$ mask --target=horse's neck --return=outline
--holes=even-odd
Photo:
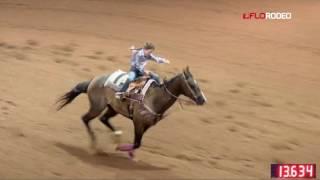
[[[152,90],[148,94],[150,95],[147,101],[148,105],[151,106],[154,111],[160,114],[162,114],[167,110],[176,102],[177,98],[181,93],[180,90],[181,90],[180,85],[180,79],[178,74],[177,76],[173,78],[159,87],[151,88]]]

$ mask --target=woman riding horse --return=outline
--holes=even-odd
[[[130,48],[132,51],[131,66],[130,71],[128,74],[128,79],[120,90],[120,91],[116,93],[116,98],[121,98],[121,96],[126,90],[131,82],[135,80],[137,77],[145,75],[149,75],[150,77],[154,79],[160,84],[160,81],[158,75],[149,71],[145,71],[144,68],[148,60],[152,60],[158,63],[165,63],[169,64],[171,62],[170,61],[160,57],[157,57],[151,53],[155,50],[155,46],[151,43],[146,42],[143,48],[139,48],[137,49],[133,46]]]
[[[206,98],[195,80],[188,67],[182,72],[160,85],[155,83],[149,88],[145,95],[144,99],[140,102],[130,101],[128,98],[123,101],[115,98],[115,92],[112,88],[102,86],[108,77],[107,75],[97,77],[92,80],[79,83],[73,89],[68,92],[57,101],[59,104],[57,111],[73,101],[76,97],[82,93],[87,93],[88,97],[89,97],[90,107],[88,112],[81,117],[89,134],[91,141],[91,147],[95,149],[96,143],[95,135],[90,126],[89,122],[93,119],[98,116],[107,108],[106,112],[99,118],[101,122],[114,132],[118,132],[109,121],[113,116],[120,114],[132,120],[134,125],[134,140],[133,144],[122,144],[118,145],[117,150],[129,152],[128,153],[130,157],[134,157],[134,150],[139,148],[141,145],[141,141],[144,134],[150,127],[154,125],[164,117],[163,115],[176,101],[181,94],[188,97],[198,105],[202,105],[206,102]]]

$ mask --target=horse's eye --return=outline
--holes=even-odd
[[[190,83],[191,88],[194,89],[195,87],[196,86],[192,83]]]

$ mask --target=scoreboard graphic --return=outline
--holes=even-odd
[[[271,164],[271,178],[280,178],[284,179],[286,178],[295,179],[299,178],[304,179],[308,178],[313,179],[317,178],[316,177],[316,164]]]

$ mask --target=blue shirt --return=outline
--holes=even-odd
[[[144,70],[144,68],[147,63],[147,61],[151,60],[156,62],[159,63],[165,63],[165,59],[160,57],[154,56],[156,55],[151,54],[148,56],[145,55],[143,49],[139,49],[141,50],[133,50],[132,53],[131,63],[131,67],[135,68],[140,71],[143,72]]]

